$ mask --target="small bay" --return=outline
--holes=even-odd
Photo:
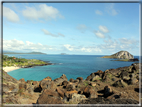
[[[37,66],[30,68],[24,68],[18,69],[7,73],[18,80],[22,78],[23,78],[27,81],[28,80],[32,80],[39,81],[43,79],[48,76],[52,78],[52,80],[53,80],[60,77],[63,73],[64,74],[67,76],[68,80],[71,78],[75,79],[78,77],[83,77],[83,79],[86,79],[91,73],[96,72],[99,70],[100,70],[104,71],[108,69],[115,69],[119,67],[130,66],[130,65],[135,62],[112,61],[111,60],[113,59],[104,58],[100,58],[105,55],[55,55],[37,54],[6,54],[9,56],[14,56],[20,58],[32,59],[36,59],[46,61],[48,61],[53,64],[52,65],[42,66]],[[139,57],[138,56],[134,56],[134,57],[139,59]]]

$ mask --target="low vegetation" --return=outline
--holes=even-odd
[[[35,59],[31,59],[19,58],[12,56],[14,57],[10,57],[6,55],[3,55],[3,67],[10,66],[22,67],[31,66],[42,65],[49,64],[45,62],[40,60]]]

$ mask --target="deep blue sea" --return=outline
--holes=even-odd
[[[39,81],[43,79],[48,76],[50,76],[52,79],[53,80],[60,77],[63,73],[64,74],[67,76],[68,80],[71,78],[75,79],[78,77],[83,77],[83,79],[86,79],[91,73],[96,72],[99,70],[105,71],[105,70],[113,68],[115,69],[119,67],[130,66],[130,65],[135,62],[112,61],[111,60],[113,59],[104,58],[100,58],[105,55],[54,55],[38,54],[40,55],[34,54],[6,54],[9,56],[13,56],[21,58],[32,59],[36,59],[45,61],[49,61],[54,64],[53,65],[41,66],[37,66],[30,68],[24,68],[18,69],[7,73],[18,80],[22,78],[23,78],[27,81],[28,80],[32,80]],[[139,57],[138,56],[134,56],[134,57],[139,59]]]

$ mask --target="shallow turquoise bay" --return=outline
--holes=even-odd
[[[10,54],[7,56],[23,57],[21,58],[32,59],[37,59],[45,61],[49,61],[54,64],[53,65],[43,66],[37,66],[30,68],[23,68],[9,72],[7,73],[18,80],[22,78],[23,78],[27,81],[28,80],[32,80],[39,81],[43,79],[48,76],[50,76],[52,79],[53,80],[60,77],[63,73],[64,74],[67,76],[68,80],[71,78],[75,79],[78,77],[83,77],[83,79],[86,79],[91,73],[96,72],[99,70],[106,71],[104,70],[111,69],[115,69],[119,67],[130,66],[133,62],[112,61],[111,60],[113,59],[101,58],[101,57],[105,55],[50,55],[38,54],[40,55],[34,54]],[[140,58],[137,56],[135,56],[135,58]]]

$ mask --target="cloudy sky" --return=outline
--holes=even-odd
[[[139,33],[139,3],[4,3],[3,6],[3,51],[12,51],[25,52],[38,51],[43,52],[49,54],[58,54],[62,53],[73,54],[96,55],[109,55],[117,52],[123,50],[127,51],[134,55],[139,55],[139,51],[140,47],[139,44],[140,40]]]

